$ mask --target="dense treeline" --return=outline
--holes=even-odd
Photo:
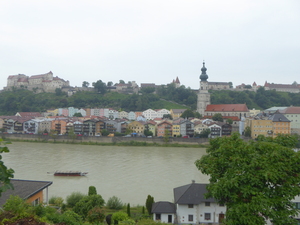
[[[258,109],[266,109],[275,106],[300,106],[300,93],[277,92],[274,90],[266,90],[262,87],[255,92],[251,91],[228,91],[230,90],[216,91],[211,93],[211,104],[241,104],[245,103],[249,109],[255,108]]]
[[[80,91],[69,97],[58,88],[55,93],[37,93],[24,89],[14,89],[10,91],[4,91],[0,93],[0,115],[13,115],[17,112],[42,112],[50,109],[70,107],[81,108],[113,108],[118,110],[133,111],[142,111],[150,108],[154,109],[167,108],[165,109],[178,108],[189,108],[195,111],[197,103],[197,91],[182,86],[177,88],[172,84],[158,87],[155,92],[154,88],[146,88],[141,90],[139,94],[121,94],[109,91],[105,93]],[[249,109],[255,108],[258,109],[265,109],[274,106],[300,106],[300,93],[295,93],[277,92],[274,90],[267,91],[260,87],[257,92],[247,91],[231,91],[227,90],[211,92],[211,104],[241,104],[246,103]]]

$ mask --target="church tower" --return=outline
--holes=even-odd
[[[200,76],[200,87],[197,98],[197,112],[199,112],[203,117],[206,107],[206,106],[210,104],[210,94],[208,91],[208,81],[207,83],[208,76],[206,73],[207,69],[205,66],[205,62],[203,62],[203,66],[201,69],[202,72]]]

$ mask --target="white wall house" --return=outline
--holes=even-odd
[[[163,115],[171,114],[172,113],[168,110],[166,109],[161,109],[156,111],[158,119],[159,118],[163,118]]]
[[[147,120],[151,120],[157,117],[157,112],[151,109],[148,109],[144,111],[143,110],[142,114]]]
[[[190,184],[174,188],[174,203],[169,203],[169,205],[164,202],[159,208],[155,203],[152,207],[153,219],[156,220],[167,223],[188,224],[221,224],[221,221],[225,218],[226,207],[217,203],[215,199],[212,198],[206,199],[204,195],[207,191],[206,188],[207,184],[194,183],[194,181]],[[170,218],[172,214],[170,209],[172,204],[175,204],[176,213],[174,219],[171,223]]]

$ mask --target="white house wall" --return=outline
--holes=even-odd
[[[210,203],[210,206],[205,206],[205,203],[202,203],[198,205],[194,205],[193,208],[188,208],[188,205],[177,205],[177,215],[178,223],[181,224],[189,224],[210,223],[218,223],[219,221],[219,214],[225,214],[226,210],[226,207],[222,206],[217,205],[219,204],[214,203]],[[205,220],[205,213],[210,213],[211,215],[210,220]],[[193,221],[189,221],[189,215],[193,215]]]

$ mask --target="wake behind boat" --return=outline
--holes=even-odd
[[[84,176],[88,174],[88,172],[74,171],[56,171],[52,174],[55,176]]]

